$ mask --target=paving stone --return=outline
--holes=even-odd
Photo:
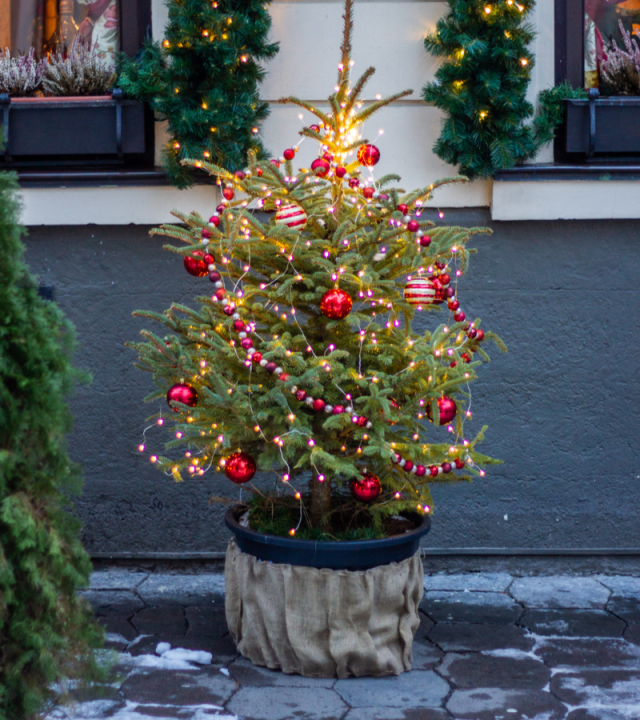
[[[148,718],[192,718],[194,713],[194,709],[189,707],[185,708],[175,707],[169,707],[161,705],[134,705],[131,709],[136,715],[135,720],[142,720]]]
[[[450,716],[445,710],[432,708],[410,709],[402,709],[390,707],[369,707],[350,710],[343,720],[450,720]]]
[[[414,640],[412,651],[412,670],[431,670],[442,658],[444,653],[433,644],[425,639]]]
[[[149,573],[133,572],[119,569],[113,570],[96,571],[91,574],[89,588],[93,590],[135,590],[143,581],[149,577]]]
[[[132,624],[140,634],[159,635],[163,636],[168,635],[174,636],[179,635],[185,635],[187,630],[187,624],[184,609],[176,606],[160,606],[145,608],[136,613],[131,620]]]
[[[432,671],[424,671],[418,670],[402,674],[398,676],[377,678],[351,678],[337,681],[333,688],[345,701],[351,708],[378,707],[387,706],[401,709],[436,708],[440,707],[449,690],[448,684]]]
[[[619,712],[615,710],[603,708],[600,707],[591,709],[581,708],[574,710],[568,714],[566,720],[629,720],[631,716]]]
[[[634,624],[640,624],[640,593],[637,595],[626,595],[615,593],[611,598],[606,608],[627,622]]]
[[[215,667],[207,667],[194,671],[181,671],[153,670],[131,674],[119,688],[125,699],[136,703],[179,706],[194,705],[224,705],[238,688],[232,679],[224,675]]]
[[[618,575],[614,576],[598,575],[594,578],[616,593],[628,594],[640,596],[640,577]]]
[[[629,625],[625,631],[623,636],[626,641],[640,646],[640,625]]]
[[[164,634],[143,637],[133,645],[129,646],[128,651],[131,655],[136,656],[148,654],[155,654],[157,645],[161,642],[168,642],[172,648],[181,648],[191,650],[202,650],[212,653],[214,664],[227,664],[239,655],[235,645],[230,636],[223,637],[201,636],[175,636]]]
[[[478,688],[471,690],[455,690],[447,703],[446,707],[455,718],[462,720],[496,720],[496,718],[508,718],[512,720],[528,720],[532,718],[544,718],[544,720],[564,720],[566,712],[566,707],[549,693],[536,691],[519,691],[496,688]]]
[[[570,674],[558,673],[551,680],[551,691],[561,700],[572,706],[586,705],[591,708],[595,706],[603,706],[611,710],[617,710],[622,712],[625,705],[630,709],[635,708],[636,715],[628,715],[629,718],[638,717],[638,710],[640,706],[640,677],[637,671],[618,670],[585,670],[577,674]]]
[[[347,707],[339,696],[332,690],[324,688],[284,687],[252,687],[239,689],[228,706],[228,710],[243,720],[336,720],[345,714]]]
[[[600,669],[609,668],[634,669],[640,670],[640,647],[630,643],[623,639],[554,639],[544,640],[536,649],[536,655],[552,668],[559,669],[586,668]]]
[[[221,602],[224,592],[224,574],[184,575],[165,575],[159,574],[150,576],[140,587],[138,591],[141,597],[149,604],[170,604],[188,606],[209,604],[213,600]]]
[[[228,629],[223,600],[219,604],[211,606],[199,606],[187,607],[185,610],[188,626],[187,635],[208,636],[220,636],[228,634]]]
[[[484,651],[511,648],[524,651],[532,650],[536,640],[526,634],[526,630],[510,625],[483,625],[456,623],[439,623],[428,633],[428,638],[446,652],[467,651]]]
[[[502,651],[493,651],[494,654],[484,653],[465,655],[451,653],[446,655],[438,670],[442,676],[449,679],[460,689],[484,688],[489,687],[516,690],[541,690],[548,682],[552,672],[541,662],[528,656],[520,651],[508,649],[503,651],[501,655],[495,654]]]
[[[467,592],[427,591],[419,608],[437,622],[452,622],[510,624],[514,623],[523,612],[523,608],[507,595],[499,593],[487,592]]]
[[[336,682],[334,678],[308,678],[297,675],[291,675],[257,666],[242,656],[235,661],[228,667],[232,678],[243,687],[288,687],[331,688]]]
[[[532,633],[545,636],[598,637],[621,637],[626,627],[625,622],[603,610],[568,610],[528,609],[518,622],[520,626],[528,628]]]
[[[461,591],[477,591],[504,592],[509,586],[514,578],[506,573],[479,573],[451,574],[439,573],[435,575],[425,575],[424,582],[424,586],[425,590]]]
[[[118,615],[124,617],[129,617],[144,607],[144,602],[136,595],[130,591],[112,590],[88,590],[81,591],[80,595],[88,600],[97,616]]]
[[[124,708],[125,704],[122,700],[106,699],[102,699],[57,707],[43,719],[46,720],[98,720],[104,718],[111,718],[119,710]],[[138,720],[144,720],[140,718]]]
[[[128,643],[135,639],[137,632],[128,620],[122,616],[101,616],[97,618],[98,623],[103,626],[108,634],[118,635],[125,641]]]
[[[587,577],[561,576],[542,576],[521,578],[514,581],[509,592],[517,601],[523,603],[526,607],[539,608],[603,608],[609,599],[610,591],[595,579]]]

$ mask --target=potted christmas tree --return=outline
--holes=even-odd
[[[234,173],[196,159],[190,163],[217,176],[225,200],[210,218],[176,213],[184,224],[164,226],[154,232],[182,240],[184,246],[167,248],[183,256],[188,273],[210,280],[214,294],[200,297],[198,310],[175,305],[163,313],[138,313],[164,324],[166,336],[143,332],[146,341],[136,345],[142,368],[151,372],[160,389],[147,399],[167,398],[175,422],[165,456],[153,455],[150,460],[177,480],[217,470],[251,494],[244,503],[235,496],[225,522],[235,535],[226,554],[227,620],[241,653],[260,665],[311,676],[394,675],[410,668],[412,637],[418,625],[417,608],[422,595],[422,566],[417,542],[429,530],[430,483],[469,479],[491,460],[475,451],[482,434],[466,439],[468,387],[486,354],[483,345],[494,336],[466,318],[457,298],[457,279],[467,270],[469,238],[488,230],[436,225],[421,213],[438,183],[409,192],[396,188],[397,176],[373,177],[381,153],[362,136],[363,123],[376,111],[411,91],[364,105],[360,96],[373,68],[351,85],[352,0],[346,0],[344,35],[338,81],[327,112],[295,98],[285,98],[317,116],[317,123],[302,129],[301,136],[318,143],[319,154],[309,168],[294,169],[297,146],[285,150],[279,159],[261,163],[250,155],[247,170]],[[419,310],[438,310],[440,321],[434,331],[414,332],[411,321]],[[276,475],[273,488],[251,483],[258,469]]]

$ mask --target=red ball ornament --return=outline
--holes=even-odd
[[[420,227],[418,221],[414,220],[410,220],[407,225],[407,230],[410,232],[414,232],[414,233],[418,231]]]
[[[254,352],[252,356],[252,360],[256,363],[259,363],[262,359],[262,353],[258,352]]]
[[[317,158],[312,162],[311,166],[311,170],[315,172],[316,175],[323,177],[326,175],[330,168],[330,163],[326,159],[322,158]]]
[[[240,170],[236,170],[234,174],[235,177],[240,180],[244,180],[246,176],[244,171]]]
[[[439,275],[439,280],[443,286],[445,286],[449,285],[451,281],[451,276],[446,273]]]
[[[315,124],[313,124],[309,126],[309,128],[311,131],[318,132],[320,131],[320,129],[319,125]]]
[[[229,201],[233,199],[235,195],[234,190],[231,188],[225,188],[222,193],[224,198]]]
[[[380,159],[380,152],[376,146],[368,144],[364,144],[358,149],[357,158],[360,164],[370,167],[376,165]]]
[[[213,225],[214,227],[218,227],[220,224],[220,217],[217,215],[212,215],[209,220],[209,224]]]
[[[204,239],[210,239],[212,236],[212,234],[210,230],[206,228],[203,228],[201,237]]]
[[[325,401],[320,398],[314,400],[312,406],[315,411],[320,412],[324,410],[325,406]]]
[[[408,206],[405,204],[399,204],[397,208],[404,216],[408,211]]]
[[[465,465],[464,461],[458,458],[456,458],[454,462],[457,469],[462,469],[466,466]]]
[[[334,415],[338,415],[344,413],[345,409],[342,405],[337,405],[333,407],[332,414]]]
[[[226,209],[226,206],[223,204],[219,204],[216,208],[216,212],[219,214],[223,213]]]
[[[352,480],[351,485],[351,490],[354,497],[361,502],[372,502],[380,495],[382,490],[381,483],[378,477],[372,473],[365,473],[361,480]]]
[[[345,290],[337,289],[328,290],[322,297],[320,307],[323,314],[331,319],[343,319],[348,316],[352,308],[353,303],[351,298]]]
[[[240,319],[235,321],[234,320],[233,326],[234,330],[238,332],[242,332],[245,328],[245,322]]]
[[[218,288],[215,292],[215,297],[217,297],[219,301],[220,300],[224,299],[227,291],[222,287],[223,288]]]
[[[289,148],[284,151],[283,155],[286,160],[292,160],[295,156],[295,150],[291,148]]]
[[[225,463],[225,473],[231,481],[238,484],[242,484],[251,480],[255,474],[256,470],[256,465],[255,461],[248,453],[242,452],[237,452],[230,456]]]
[[[208,264],[205,259],[205,252],[200,250],[194,250],[191,255],[184,257],[184,266],[188,273],[197,277],[203,277],[207,275],[209,271],[208,268]]]
[[[174,412],[180,412],[185,410],[183,409],[177,408],[171,405],[172,402],[177,402],[190,407],[194,407],[197,405],[198,397],[196,390],[191,386],[187,384],[181,383],[172,386],[167,393],[167,401],[169,405]]]
[[[353,177],[349,179],[349,186],[353,189],[359,187],[360,183],[359,179],[354,177]]]
[[[423,247],[427,247],[431,244],[432,240],[429,236],[422,236],[419,240],[421,246]]]
[[[364,187],[362,193],[363,191],[363,196],[368,199],[371,199],[373,196],[375,191],[373,187]]]
[[[410,304],[416,306],[422,306],[432,304],[437,304],[437,292],[439,283],[432,279],[428,279],[421,277],[416,277],[408,281],[404,289],[404,298]]]
[[[260,167],[256,168],[256,174],[258,177],[262,177],[263,173],[263,171]]]
[[[230,305],[226,305],[223,309],[224,314],[228,316],[232,316],[234,314],[235,310],[235,306],[228,304]],[[217,295],[217,290],[216,292],[216,297]]]
[[[483,330],[482,329],[478,329],[477,332],[476,338],[475,338],[477,342],[481,342],[484,338],[485,334]]]
[[[446,396],[444,396],[438,399],[439,419],[439,425],[444,425],[450,423],[455,417],[457,413],[457,407],[455,401]],[[431,419],[430,407],[426,415]]]
[[[251,338],[243,338],[241,341],[241,346],[244,350],[248,350],[249,349],[253,346],[253,342]]]
[[[340,166],[335,169],[335,175],[339,178],[343,178],[346,174],[346,168]]]

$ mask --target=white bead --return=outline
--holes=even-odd
[[[219,288],[225,287],[222,281],[218,281],[214,283],[214,287]]]
[[[228,306],[229,302],[228,297],[227,299],[226,297],[222,299],[222,304],[226,306],[227,304]]]
[[[417,472],[417,465],[414,464],[411,471],[410,472],[415,475]]]
[[[291,389],[291,393],[294,394],[297,392],[297,386],[293,385]]]
[[[443,473],[443,469],[442,466],[438,466],[437,469],[438,470],[438,474],[442,474]]]
[[[420,229],[416,233],[416,237],[420,238],[424,236],[424,231]]]
[[[352,413],[353,411],[353,407],[349,405],[350,406],[345,407],[345,412],[348,413]]]
[[[247,355],[251,358],[256,351],[256,349],[252,347],[247,350]]]
[[[406,463],[406,460],[403,458],[401,458],[398,464],[401,466],[399,467],[404,467]]]
[[[378,262],[384,259],[387,256],[383,253],[376,253],[373,258],[374,262]]]
[[[242,318],[238,312],[234,312],[232,316],[232,317],[234,320],[238,320]]]
[[[209,264],[208,267],[209,272],[212,272],[216,270],[216,268],[215,264]],[[204,240],[203,243],[204,245]]]
[[[287,160],[283,157],[285,156],[282,156],[277,160],[281,163],[283,163]]]
[[[308,405],[310,406],[313,404],[314,400],[311,396],[307,396],[304,402]]]
[[[243,331],[239,332],[239,336],[242,340],[243,339],[247,337],[247,333]]]
[[[405,215],[403,218],[403,222],[407,223],[412,219],[410,215]]]
[[[266,367],[266,366],[268,363],[268,361],[264,359],[262,359],[259,364],[260,364],[261,367]]]
[[[371,422],[372,421],[368,421],[365,426],[367,429],[371,429],[373,426]]]
[[[283,373],[283,368],[277,367],[274,372],[275,372],[276,375],[279,375]]]
[[[380,196],[380,192],[376,190],[373,194],[373,198],[379,198]]]
[[[209,240],[207,238],[203,238],[202,241],[202,245],[205,246],[209,244]]]
[[[334,408],[330,405],[325,405],[325,407],[324,409],[327,414],[331,413],[333,409]]]
[[[247,170],[249,171],[246,171],[245,176],[246,178],[250,178],[252,175],[251,171]]]

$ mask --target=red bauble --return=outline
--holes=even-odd
[[[197,404],[198,398],[196,390],[192,386],[182,383],[184,384],[177,384],[172,386],[167,393],[167,401],[171,408],[174,412],[179,412],[182,410],[171,405],[172,402],[176,402],[181,403],[189,407],[195,407]]]
[[[352,308],[353,303],[351,298],[348,293],[340,289],[333,289],[327,291],[323,296],[321,300],[321,310],[324,315],[331,319],[343,319],[348,316]]]
[[[320,131],[320,129],[319,125],[315,124],[313,124],[309,126],[309,128],[311,131],[318,132]]]
[[[407,230],[411,232],[417,232],[420,228],[419,223],[415,220],[410,220],[407,225]]]
[[[397,208],[404,216],[408,211],[408,206],[405,204],[399,204]]]
[[[357,188],[360,184],[360,182],[358,178],[353,177],[349,179],[349,186],[353,189]]]
[[[314,400],[312,406],[315,411],[319,412],[324,410],[325,406],[325,401],[320,398]]]
[[[238,484],[242,484],[251,480],[255,474],[256,470],[256,465],[255,461],[248,453],[242,452],[237,452],[230,456],[225,463],[225,473],[231,481]]]
[[[244,180],[246,176],[243,170],[236,170],[234,174],[236,178],[240,180]]]
[[[431,243],[432,242],[430,237],[428,236],[422,236],[420,239],[420,245],[423,247],[428,247]]]
[[[254,352],[252,356],[252,360],[256,363],[259,363],[262,359],[262,353],[258,352]]]
[[[483,330],[482,329],[478,329],[477,332],[476,338],[475,338],[477,342],[481,342],[484,338],[485,334]]]
[[[368,144],[364,144],[358,149],[357,158],[360,164],[371,167],[377,164],[380,159],[380,152],[376,146]]]
[[[315,174],[324,177],[330,169],[330,163],[326,159],[322,158],[317,158],[312,162],[311,166],[311,170],[315,172]]]
[[[225,188],[222,193],[224,198],[229,201],[233,199],[235,195],[234,190],[231,188]]]
[[[375,191],[373,187],[364,187],[362,193],[363,191],[363,196],[368,199],[371,199],[373,196]]]
[[[438,400],[439,418],[439,424],[444,425],[450,423],[455,418],[457,411],[456,403],[450,398],[445,395]],[[427,414],[431,419],[431,413],[429,409]]]
[[[286,160],[292,160],[295,156],[295,150],[290,148],[284,151],[283,155]]]
[[[214,215],[210,217],[209,222],[209,223],[215,227],[218,227],[220,224],[220,218],[218,215]]]
[[[378,477],[372,473],[364,473],[362,480],[353,480],[351,483],[351,490],[354,497],[361,502],[372,502],[380,495],[382,490],[381,483]]]
[[[335,169],[335,175],[339,178],[343,178],[346,174],[346,168],[340,166]]]
[[[451,276],[446,273],[440,275],[438,279],[439,279],[443,286],[445,286],[449,285],[451,281]]]
[[[209,271],[208,268],[208,264],[205,260],[205,252],[200,250],[194,250],[190,256],[185,256],[184,261],[184,266],[188,273],[197,277],[203,277],[207,275]]]

